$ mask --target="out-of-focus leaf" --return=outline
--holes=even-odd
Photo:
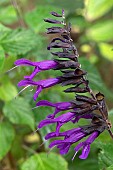
[[[92,0],[88,0],[86,4],[87,13],[86,16],[87,19],[92,20],[96,19],[104,15],[112,8],[113,8],[113,0],[107,1],[109,0],[97,0],[99,1]]]
[[[14,99],[14,98],[17,94],[17,90],[15,86],[9,81],[2,81],[2,83],[0,85],[0,99],[4,101],[9,101],[13,99]]]
[[[8,0],[1,0],[0,2],[0,6],[1,5],[5,4],[10,1]]]
[[[0,160],[5,156],[10,149],[15,136],[14,130],[11,124],[7,122],[1,122],[0,125]]]
[[[79,9],[84,7],[84,2],[81,0],[76,0],[75,2],[72,0],[62,0],[64,1],[59,0],[55,1],[57,0],[54,0],[50,2],[52,5],[55,5],[61,8],[71,10],[71,11],[74,10]]]
[[[110,166],[105,170],[113,170],[113,165],[112,165]]]
[[[110,143],[105,143],[107,144],[100,143],[100,146],[101,150],[98,157],[99,161],[99,165],[100,169],[103,169],[112,165],[113,163],[113,147],[112,142]]]
[[[2,73],[4,73],[11,69],[14,65],[14,63],[17,58],[16,56],[9,56],[5,58],[4,65],[2,71]]]
[[[6,103],[3,109],[3,112],[4,114],[12,123],[17,124],[22,124],[27,125],[33,130],[34,130],[35,124],[34,120],[33,113],[31,110],[30,105],[23,99],[25,98],[18,97],[18,98]]]
[[[63,158],[59,155],[51,152],[48,157],[47,159],[47,153],[44,153],[36,154],[32,156],[24,162],[21,166],[21,170],[27,170],[31,169],[32,166],[32,170],[57,170],[59,169],[64,170],[68,170],[68,165],[65,159]]]
[[[9,5],[10,6],[4,6],[6,7],[1,6],[0,9],[0,22],[1,22],[5,24],[10,24],[14,22],[15,20],[16,22],[17,17],[16,12],[13,6]]]
[[[46,5],[44,6],[39,6],[34,10],[33,11],[26,14],[25,19],[28,25],[36,32],[45,32],[47,27],[51,27],[51,24],[50,24],[46,22],[44,22],[44,19],[47,18],[52,18],[56,19],[54,17],[50,15],[50,12],[53,11],[57,11],[59,13],[63,12],[61,10],[61,8],[57,8],[53,6],[50,6]]]
[[[95,66],[91,64],[88,60],[84,58],[80,58],[79,60],[82,66],[82,68],[88,72],[88,78],[90,85],[93,90],[99,91],[105,94],[105,95],[108,99],[109,100],[113,100],[113,96],[109,89],[107,88],[102,79],[98,71]]]
[[[68,22],[70,22],[72,26],[73,30],[75,27],[75,32],[77,32],[76,27],[78,30],[78,32],[80,28],[81,32],[83,30],[87,27],[87,23],[83,16],[71,16],[68,18]]]
[[[0,70],[2,70],[4,64],[5,56],[3,48],[0,46]]]
[[[103,56],[104,57],[109,60],[113,61],[113,50],[112,52],[113,45],[111,45],[104,43],[100,43],[99,46],[100,51]]]
[[[95,24],[88,29],[86,33],[88,38],[90,39],[88,40],[93,40],[99,42],[106,42],[113,39],[113,34],[112,32],[113,28],[113,24],[112,20],[106,20],[108,21],[103,20],[103,22],[101,19],[101,22]]]
[[[37,45],[37,43],[38,39],[36,35],[33,31],[29,30],[21,29],[11,30],[6,28],[2,26],[0,28],[1,33],[0,38],[0,44],[3,48],[5,52],[11,55],[17,55],[24,54],[35,48]]]

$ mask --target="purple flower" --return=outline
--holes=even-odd
[[[29,60],[23,58],[23,59],[16,60],[14,64],[18,66],[23,65],[30,66],[34,66],[35,68],[31,75],[29,76],[24,76],[25,79],[33,79],[37,73],[39,73],[41,71],[53,69],[57,66],[58,63],[53,60],[47,60],[39,62],[33,62]]]
[[[61,154],[66,154],[69,150],[72,144],[73,144],[79,141],[84,138],[84,137],[89,136],[86,140],[78,144],[74,149],[76,152],[72,160],[73,160],[75,156],[80,149],[80,148],[84,148],[82,149],[82,153],[79,158],[82,159],[86,159],[90,151],[90,146],[91,144],[99,135],[101,133],[106,129],[107,129],[107,126],[105,122],[100,115],[100,117],[98,117],[95,113],[95,117],[94,114],[92,120],[91,124],[79,127],[80,128],[76,128],[69,130],[68,130],[64,132],[60,132],[58,133],[57,131],[49,133],[45,136],[45,138],[46,140],[57,137],[63,137],[63,139],[58,140],[54,140],[54,141],[50,143],[49,148],[53,148],[53,147],[57,146],[58,149],[59,147],[60,153]],[[68,120],[66,121],[61,121],[64,123],[70,120],[69,116],[69,112],[67,116],[68,117],[64,116]],[[54,122],[54,120],[53,118],[50,122]],[[60,120],[58,117],[58,119],[56,118],[55,120]],[[55,121],[55,122],[59,123],[56,121]],[[74,115],[71,117],[72,118]],[[45,123],[44,121],[43,124]]]
[[[59,113],[61,111],[68,110],[72,108],[72,104],[69,102],[63,102],[53,103],[46,100],[41,100],[43,101],[39,101],[36,105],[37,107],[42,106],[48,106],[55,107],[55,109],[54,113],[47,116],[48,118],[52,118],[53,119],[57,113]]]
[[[48,79],[36,81],[34,81],[27,79],[29,80],[21,80],[18,84],[19,88],[21,86],[28,86],[26,85],[36,86],[37,88],[33,98],[34,98],[35,101],[38,97],[38,96],[43,89],[48,88],[57,84],[60,83],[60,79],[58,78],[50,78]]]
[[[73,129],[65,132],[59,133],[58,137],[64,136],[64,139],[62,140],[54,140],[54,141],[50,143],[49,147],[51,148],[55,146],[57,146],[58,149],[59,147],[60,153],[61,154],[66,154],[69,150],[71,145],[77,142],[88,135],[82,128],[75,128],[77,129]],[[93,141],[99,136],[100,132],[96,131],[92,133],[85,141],[78,144],[74,149],[76,151],[75,156],[81,147],[82,149],[83,147],[82,154],[78,157],[81,159],[86,159],[90,151],[90,146]],[[45,139],[49,139],[53,137],[57,137],[56,133],[54,132],[52,133],[48,133],[50,134],[46,135]]]
[[[99,132],[97,131],[96,131],[92,133],[85,141],[78,144],[74,149],[76,152],[76,153],[81,149],[79,148],[83,148],[82,153],[79,157],[81,159],[86,159],[87,158],[90,151],[90,146],[93,141],[99,136]]]
[[[64,136],[64,139],[60,140],[54,140],[54,141],[50,143],[49,148],[51,148],[55,146],[57,146],[58,149],[59,147],[60,153],[61,154],[65,154],[69,151],[70,147],[73,143],[77,142],[86,136],[88,135],[86,133],[82,131],[82,128],[76,128],[62,133],[59,133],[58,137],[63,136]],[[47,137],[46,135],[46,139],[49,138],[50,138],[49,134]]]
[[[38,128],[43,128],[41,127],[46,126],[50,124],[57,123],[56,130],[56,135],[58,136],[59,135],[60,127],[64,124],[70,121],[75,117],[75,113],[69,112],[64,114],[63,114],[56,118],[52,119],[47,119],[43,120],[39,123]]]

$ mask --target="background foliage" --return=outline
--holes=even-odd
[[[66,20],[72,23],[72,37],[80,55],[80,62],[82,66],[88,73],[88,77],[92,88],[95,92],[99,91],[105,94],[107,103],[109,108],[109,117],[113,123],[113,76],[112,78],[113,72],[113,0],[101,0],[97,1],[93,0],[56,0],[32,0],[34,1],[26,0],[1,0],[0,3],[0,111],[0,158],[1,162],[0,166],[0,170],[55,170],[59,169],[66,170],[113,170],[113,143],[108,133],[104,132],[92,145],[90,154],[87,160],[80,160],[77,155],[73,163],[71,160],[74,154],[73,150],[70,150],[69,154],[63,157],[59,155],[58,151],[55,148],[47,157],[48,149],[48,143],[41,145],[43,138],[46,133],[51,131],[55,127],[49,126],[44,128],[39,132],[32,135],[39,121],[46,117],[46,115],[52,111],[50,108],[45,107],[32,110],[35,105],[32,99],[33,91],[29,88],[18,96],[17,95],[20,90],[17,86],[18,81],[22,79],[25,74],[30,74],[32,68],[21,67],[7,73],[7,71],[14,66],[14,60],[25,57],[34,61],[40,61],[46,59],[51,59],[52,57],[46,49],[46,47],[50,37],[45,35],[45,30],[48,26],[48,24],[43,22],[44,18],[50,17],[49,11],[55,11],[59,12],[63,7],[66,12]],[[64,100],[63,88],[57,86],[50,90],[46,90],[40,95],[39,99],[46,99],[55,102]],[[54,71],[48,71],[38,76],[37,79],[43,79],[49,77],[55,76],[59,73],[54,73]],[[72,124],[68,124],[63,128],[67,129],[72,128]],[[73,95],[66,95],[67,100],[72,99]]]

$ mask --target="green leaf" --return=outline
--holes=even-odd
[[[51,13],[49,12],[54,11],[61,13],[61,11],[62,13],[61,8],[57,8],[53,6],[49,6],[45,5],[46,6],[39,6],[34,10],[33,11],[26,14],[25,19],[27,23],[30,27],[31,28],[36,32],[45,32],[47,27],[49,27],[52,25],[46,22],[44,22],[44,18],[55,18],[49,14]]]
[[[2,81],[2,83],[0,85],[0,99],[4,101],[9,101],[13,99],[14,99],[14,98],[17,94],[17,89],[16,88],[11,82],[7,81]]]
[[[0,125],[0,160],[5,156],[10,149],[15,136],[14,130],[11,124],[7,122],[1,122]]]
[[[104,57],[109,60],[112,61],[113,61],[113,50],[112,52],[113,45],[108,44],[104,43],[99,43],[99,47],[100,51],[103,56]]]
[[[17,124],[22,124],[27,125],[33,130],[34,130],[35,124],[34,120],[33,113],[31,110],[30,105],[23,99],[25,98],[18,97],[18,98],[6,103],[3,109],[3,112],[4,114],[12,123]]]
[[[64,158],[63,158],[59,155],[51,152],[48,156],[47,158],[47,153],[44,153],[36,154],[32,156],[24,162],[21,166],[21,170],[30,170],[32,166],[32,170],[57,170],[59,169],[64,170],[68,170],[68,165]]]
[[[105,20],[107,21],[103,20],[104,21],[100,20],[102,21],[95,24],[92,26],[91,27],[91,28],[87,30],[87,38],[88,36],[89,40],[93,40],[99,42],[106,42],[113,39],[113,34],[112,32],[113,28],[113,24],[112,20]]]
[[[10,55],[16,55],[25,54],[36,47],[37,46],[38,38],[34,32],[30,30],[22,29],[11,30],[6,28],[7,27],[0,26],[1,35],[0,36],[0,45],[3,47],[4,51]]]
[[[16,56],[9,56],[5,58],[4,65],[2,71],[3,74],[9,70],[13,67],[14,67],[14,63],[17,58]],[[11,72],[10,71],[10,73],[11,73]]]
[[[3,49],[0,45],[0,69],[1,71],[4,65],[5,55],[5,54]]]
[[[113,5],[113,0],[107,1],[109,0],[101,0],[97,1],[93,0],[89,0],[88,2],[87,0],[86,9],[87,7],[87,12],[86,16],[89,20],[93,20],[98,18],[104,15],[111,9],[112,9]]]
[[[11,5],[7,6],[0,6],[0,22],[4,23],[5,24],[10,24],[17,20],[17,15],[15,10],[13,6]]]
[[[100,143],[100,146],[101,150],[98,157],[99,161],[99,165],[100,169],[104,169],[104,168],[108,167],[113,164],[113,147],[112,142],[110,143],[105,143],[107,144]]]
[[[91,88],[96,91],[99,91],[105,94],[105,95],[108,99],[109,100],[113,100],[113,96],[111,92],[106,86],[103,81],[98,71],[95,66],[91,64],[88,60],[82,57],[82,58],[79,59],[79,60],[81,64],[83,69],[87,71],[88,75],[88,78]]]
[[[113,170],[113,165],[112,165],[110,166],[105,170]]]
[[[51,4],[55,6],[55,5],[61,8],[62,10],[62,8],[65,9],[71,10],[72,13],[72,9],[74,12],[76,9],[80,9],[84,7],[84,2],[81,0],[76,0],[75,4],[74,2],[73,4],[73,0],[62,0],[64,1],[58,0],[57,1],[55,0],[49,2],[51,3]]]

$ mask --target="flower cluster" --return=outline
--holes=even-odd
[[[65,19],[64,10],[62,10],[62,15],[55,12],[51,12],[51,16],[52,15],[58,19],[56,20],[50,19],[46,19],[43,21],[54,24],[59,24],[62,26],[56,26],[47,28],[47,34],[59,34],[59,37],[54,38],[50,43],[47,48],[48,50],[57,49],[57,52],[51,52],[54,58],[53,60],[42,61],[38,62],[33,62],[29,60],[25,59],[20,59],[14,62],[17,67],[22,65],[27,66],[33,66],[34,68],[33,72],[28,76],[24,76],[24,80],[21,80],[18,84],[18,86],[36,86],[36,91],[33,98],[36,102],[36,100],[43,89],[51,87],[58,84],[65,86],[72,85],[63,92],[68,93],[73,93],[71,92],[77,93],[75,99],[71,101],[66,101],[55,103],[46,100],[42,100],[36,103],[36,107],[43,106],[49,106],[55,108],[54,113],[48,115],[46,119],[41,121],[38,126],[39,129],[50,124],[56,124],[56,131],[49,133],[45,136],[45,140],[50,140],[48,139],[60,137],[62,138],[59,140],[54,140],[50,143],[49,148],[51,148],[55,146],[59,149],[61,154],[65,154],[70,150],[71,145],[79,141],[85,137],[88,136],[88,137],[85,141],[81,142],[74,148],[75,152],[75,156],[78,151],[82,148],[82,153],[78,158],[86,159],[90,151],[90,146],[93,141],[106,129],[107,129],[113,138],[112,132],[110,130],[111,125],[108,121],[108,114],[105,102],[104,95],[99,92],[95,96],[89,86],[89,82],[86,78],[87,72],[81,68],[81,66],[78,60],[79,55],[75,46],[74,45],[70,35],[71,29],[71,24],[66,24]],[[55,78],[51,78],[43,80],[34,81],[34,77],[41,71],[49,70],[51,69],[56,70],[60,70],[62,74],[61,76]],[[61,132],[60,129],[65,123],[70,122],[74,124],[82,118],[91,120],[90,125],[80,126],[79,128],[75,128],[67,131]],[[67,112],[58,116],[56,115],[61,111],[65,111]],[[83,93],[89,93],[89,98],[84,94]],[[101,113],[99,114],[96,113],[97,109]]]

